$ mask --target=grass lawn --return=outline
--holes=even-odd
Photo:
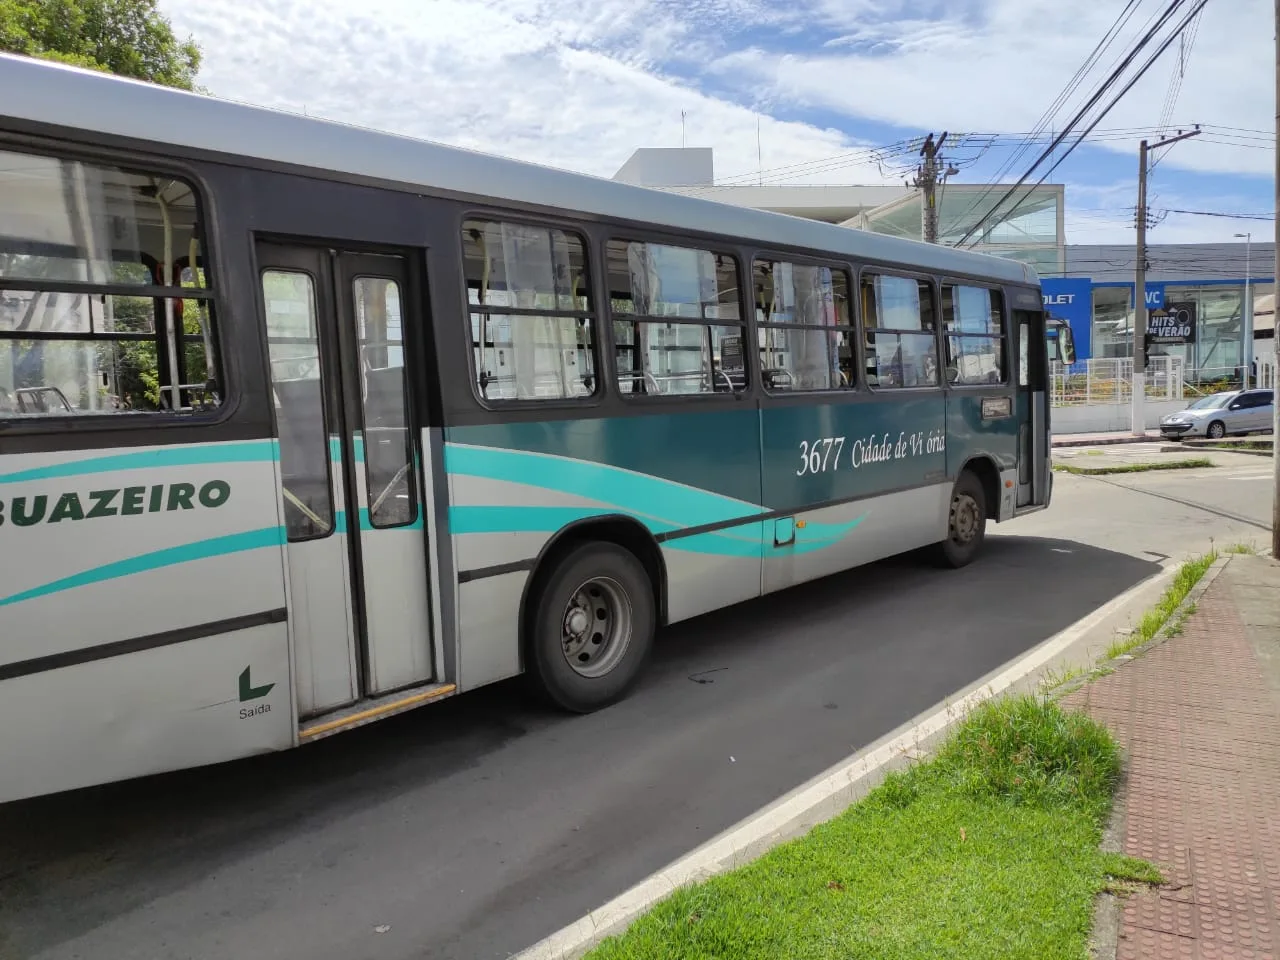
[[[1087,476],[1117,474],[1136,473],[1152,471],[1203,468],[1211,468],[1216,465],[1208,458],[1201,457],[1166,461],[1157,461],[1098,467],[1084,467],[1067,464],[1054,464],[1053,469],[1068,473]]]
[[[1098,850],[1120,765],[1117,747],[1107,731],[1081,714],[1069,713],[1042,698],[1020,697],[994,701],[976,709],[931,760],[894,775],[845,813],[744,867],[674,893],[620,936],[604,942],[587,956],[592,960],[730,958],[737,960],[920,960],[946,957],[1086,960],[1095,894],[1121,881],[1160,882],[1150,865]]]
[[[1170,622],[1175,612],[1220,555],[1215,550],[1183,564],[1178,570],[1173,582],[1154,607],[1147,611],[1129,636],[1120,636],[1108,646],[1104,657],[1111,659],[1124,655],[1149,642],[1163,629],[1178,630],[1181,624]],[[1253,552],[1251,546],[1238,544],[1228,548],[1227,552],[1245,554]],[[1184,614],[1189,616],[1192,610],[1187,610]]]

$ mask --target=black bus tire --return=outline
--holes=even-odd
[[[977,556],[984,542],[988,511],[985,492],[982,483],[973,472],[965,470],[957,480],[949,500],[946,538],[934,546],[935,558],[943,567],[956,569],[966,566]]]
[[[543,582],[530,623],[528,655],[528,676],[540,694],[568,712],[587,713],[609,705],[625,697],[639,676],[651,650],[656,622],[654,591],[644,567],[632,553],[612,543],[592,542],[579,545],[563,557]]]

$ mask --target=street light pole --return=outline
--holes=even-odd
[[[1235,234],[1236,238],[1246,238],[1246,272],[1244,298],[1242,305],[1242,324],[1243,388],[1248,390],[1250,386],[1253,338],[1253,300],[1251,294],[1251,233]]]

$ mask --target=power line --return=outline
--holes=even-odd
[[[1029,179],[1032,174],[1081,121],[1118,79],[1157,32],[1173,15],[1185,0],[1171,0],[1155,24],[1139,41],[1136,47],[1127,54],[1083,107],[1071,118],[1063,132],[1058,135],[1019,179],[976,224],[967,231],[955,245],[960,246],[984,226],[1001,206]],[[1080,143],[1080,137],[1050,169],[1054,169]],[[1091,131],[1108,111],[1111,107],[1107,107],[1086,133]],[[1040,183],[1046,178],[1042,177]]]
[[[968,218],[994,191],[1001,178],[1011,171],[1043,132],[1097,61],[1108,48],[1132,16],[1141,0],[1130,0],[1117,18],[1049,107],[1015,151],[989,180],[987,189],[983,191],[960,217],[961,222]]]
[[[1265,214],[1247,214],[1212,211],[1203,211],[1176,209],[1171,208],[1164,212],[1176,214],[1234,219],[1253,220],[1275,220],[1275,213]]]
[[[1185,73],[1186,65],[1194,46],[1202,16],[1198,12],[1180,41],[1181,46],[1177,68],[1171,75],[1170,86],[1160,118],[1160,126],[1167,131],[1181,88]],[[1172,144],[1166,151],[1151,162],[1152,172],[1171,150]]]
[[[1094,129],[1127,92],[1135,85],[1181,32],[1190,20],[1202,10],[1208,0],[1197,0],[1195,7],[1170,34],[1090,124],[1044,174],[1003,217],[1007,220],[1023,205],[1030,196]],[[955,246],[960,246],[989,220],[1002,203],[1024,183],[1041,161],[1039,160],[1033,166],[978,223],[967,232]],[[1123,67],[1127,66],[1152,36],[1185,0],[1172,0],[1158,24],[1140,43],[1130,56],[1126,58]],[[1112,76],[1104,86],[1104,91],[1119,73]],[[1100,98],[1095,96],[1086,109]],[[1073,119],[1072,126],[1078,121]]]

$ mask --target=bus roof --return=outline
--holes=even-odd
[[[0,117],[220,154],[230,162],[258,161],[279,163],[356,177],[659,225],[672,229],[722,234],[756,242],[820,250],[852,258],[895,262],[945,274],[965,274],[1008,282],[1037,283],[1035,268],[1018,261],[665,192],[421,140],[202,95],[31,58],[0,53]]]

